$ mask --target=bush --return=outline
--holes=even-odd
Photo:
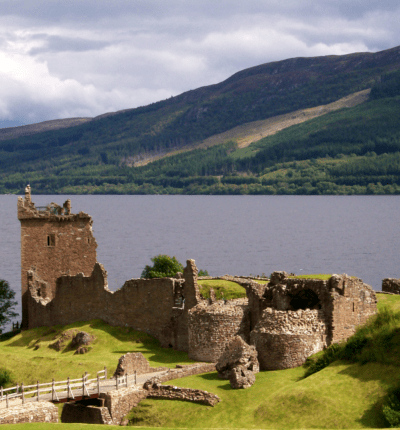
[[[12,318],[14,318],[19,315],[12,310],[18,303],[14,300],[15,296],[15,292],[11,288],[8,282],[4,280],[0,279],[0,335],[1,333],[1,327],[10,322]]]
[[[385,419],[391,428],[400,427],[400,387],[391,392],[388,396],[386,401],[383,406],[383,414]]]
[[[144,270],[142,271],[141,278],[156,278],[171,277],[175,277],[178,272],[183,272],[183,265],[174,257],[176,256],[171,257],[167,255],[161,254],[150,259],[153,263],[153,266],[146,265]]]
[[[340,358],[341,354],[342,354],[343,346],[338,344],[331,344],[327,349],[323,351],[322,355],[315,360],[307,359],[305,366],[308,367],[304,377],[307,377],[323,369],[336,360]]]
[[[203,269],[199,270],[198,275],[199,276],[209,276],[209,274],[207,270],[201,270]]]
[[[0,386],[5,387],[8,385],[12,385],[12,377],[10,371],[4,368],[0,368]]]

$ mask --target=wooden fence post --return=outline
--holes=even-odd
[[[100,395],[100,378],[98,374],[97,375],[97,387],[98,395]]]
[[[20,393],[19,392],[19,386],[17,382],[16,387],[16,394]]]
[[[21,384],[22,400],[22,404],[25,404],[24,388],[24,383]]]
[[[55,381],[53,377],[52,382],[52,400],[54,400],[55,385]]]
[[[67,381],[67,399],[69,399],[70,387],[70,379],[68,376]]]
[[[6,395],[6,406],[8,409],[9,405],[8,392]]]
[[[105,380],[107,380],[107,368],[108,367],[104,366],[105,376]]]
[[[39,381],[37,381],[37,401],[39,402],[40,395],[39,386]]]
[[[2,385],[0,390],[1,392],[1,402],[3,399],[3,386]]]
[[[82,399],[84,398],[84,394],[85,382],[85,374],[83,374],[82,377]]]

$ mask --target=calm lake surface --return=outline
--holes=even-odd
[[[60,204],[71,197],[73,214],[83,210],[93,216],[93,229],[98,245],[97,256],[108,272],[109,288],[114,290],[120,287],[127,279],[139,277],[145,265],[151,263],[150,258],[159,254],[173,255],[184,264],[186,259],[194,258],[199,269],[206,269],[213,276],[228,274],[243,275],[269,274],[277,269],[297,274],[316,273],[345,273],[358,276],[377,290],[381,290],[381,280],[386,277],[400,277],[400,227],[399,222],[400,196],[108,196],[40,196],[33,195],[32,199],[38,207],[53,202]],[[0,279],[8,280],[20,301],[20,224],[17,218],[17,196],[0,195]],[[20,305],[16,311],[21,313]]]

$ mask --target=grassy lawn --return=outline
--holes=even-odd
[[[0,367],[11,371],[13,381],[26,384],[38,381],[47,382],[53,378],[57,380],[65,379],[66,377],[79,378],[87,370],[93,377],[107,365],[108,373],[111,377],[116,368],[120,356],[128,352],[141,352],[149,360],[151,365],[155,367],[160,366],[173,367],[177,364],[193,363],[186,353],[169,349],[161,348],[158,341],[146,334],[129,328],[113,327],[99,320],[94,320],[89,322],[77,323],[66,326],[43,327],[25,331],[10,339],[0,342]],[[70,330],[85,331],[96,337],[89,352],[83,355],[74,355],[75,351],[70,349],[68,342],[60,352],[48,347],[62,334]]]
[[[306,274],[302,275],[289,276],[289,278],[310,279],[314,279],[327,280],[333,275],[331,274]]]
[[[307,378],[303,378],[305,371],[304,367],[275,371],[264,371],[257,374],[256,383],[247,390],[233,390],[228,381],[219,379],[216,372],[184,378],[166,383],[178,386],[201,389],[217,394],[222,400],[214,408],[182,401],[154,400],[145,400],[128,415],[134,425],[143,428],[161,427],[166,428],[237,428],[262,429],[319,428],[323,429],[342,428],[381,428],[385,426],[381,412],[383,399],[390,388],[400,384],[400,366],[375,362],[363,364],[337,361]],[[113,372],[121,354],[130,351],[142,352],[154,366],[164,365],[173,366],[178,363],[189,363],[188,354],[160,348],[158,342],[145,334],[126,328],[111,327],[99,320],[63,327],[45,328],[30,330],[0,343],[0,364],[10,370],[18,382],[40,379],[47,381],[52,378],[79,377],[86,369],[93,374],[105,365]],[[89,354],[74,356],[67,346],[59,353],[48,347],[60,333],[72,329],[85,330],[97,337]],[[97,429],[105,426],[75,424],[23,424],[11,426],[16,430],[29,430],[61,428],[68,430]],[[388,307],[400,312],[400,296],[378,294],[378,308]]]
[[[257,376],[257,381],[251,388],[244,390],[232,390],[228,381],[219,380],[217,373],[193,376],[168,383],[181,386],[206,390],[217,394],[223,400],[213,408],[179,401],[155,400],[144,400],[136,409],[132,410],[130,417],[135,425],[144,426],[156,426],[180,428],[274,428],[278,429],[291,428],[356,428],[373,427],[378,428],[384,426],[380,411],[380,401],[394,380],[398,380],[399,368],[372,364],[362,365],[337,362],[307,379],[302,379],[304,372],[303,367],[278,371],[260,372]]]
[[[185,387],[202,389],[217,394],[223,400],[213,408],[178,401],[174,402],[163,400],[147,400],[131,411],[130,418],[133,425],[184,428],[257,428],[381,428],[386,426],[381,413],[383,399],[390,388],[400,383],[399,366],[374,362],[364,364],[336,361],[321,371],[305,379],[303,367],[278,371],[259,372],[255,385],[246,390],[232,390],[228,381],[219,380],[217,373],[205,374],[168,382]],[[378,298],[379,308],[386,306],[394,310],[400,309],[400,296],[392,296],[379,294]]]
[[[222,299],[221,293],[223,293],[223,297],[228,300],[233,299],[246,297],[246,292],[244,288],[238,284],[234,282],[223,280],[216,279],[214,280],[199,280],[198,283],[200,288],[200,292],[204,298],[210,298],[210,289],[213,288],[215,292],[217,299]]]

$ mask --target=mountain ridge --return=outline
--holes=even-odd
[[[140,182],[129,189],[121,186],[118,191],[137,192],[148,178],[147,172],[142,179],[143,166],[135,167],[135,162],[158,155],[169,155],[171,165],[178,165],[174,158],[186,151],[189,157],[204,157],[211,163],[211,153],[216,159],[236,154],[231,160],[237,160],[250,157],[247,166],[256,166],[250,159],[260,149],[254,146],[256,129],[251,127],[259,122],[278,122],[277,118],[299,116],[301,111],[315,110],[359,92],[367,92],[378,85],[388,75],[400,70],[400,46],[376,53],[356,53],[343,56],[301,57],[264,64],[237,72],[222,82],[185,92],[177,96],[141,107],[103,114],[91,119],[75,119],[79,125],[22,136],[12,139],[0,140],[0,190],[7,192],[21,190],[26,182],[37,183],[37,189],[41,192],[63,192],[67,189],[75,192],[85,185],[85,192],[98,190],[97,186],[104,183],[121,184],[129,180]],[[233,172],[232,168],[246,170],[243,163],[236,161],[229,162],[225,158],[223,164],[232,167],[204,168],[203,173],[197,171],[195,180],[211,183],[216,178]],[[250,143],[250,147],[241,149],[233,146],[224,146],[229,133],[239,128],[251,130],[244,140]],[[210,147],[208,153],[201,152],[201,145],[207,147],[213,139],[219,142],[215,150]],[[182,173],[171,168],[168,177],[180,177]],[[375,102],[374,116],[385,105]],[[260,173],[251,167],[248,173],[256,176]],[[212,172],[220,171],[212,180]],[[247,146],[243,142],[235,142],[240,146]],[[63,178],[63,186],[57,178]],[[199,158],[197,164],[204,162]],[[162,187],[157,192],[164,192]]]

